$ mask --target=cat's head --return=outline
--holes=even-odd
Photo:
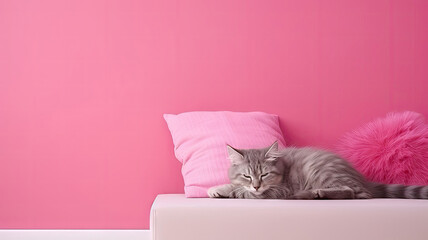
[[[282,181],[284,168],[282,161],[278,161],[278,143],[276,142],[269,147],[260,149],[237,149],[231,146],[227,145],[228,156],[231,162],[231,165],[229,169],[229,177],[232,184],[241,185],[250,192],[257,195],[261,194],[272,186],[280,185]]]

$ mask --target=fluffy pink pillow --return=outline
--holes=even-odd
[[[376,182],[393,184],[420,185],[428,185],[428,126],[424,118],[421,114],[407,111],[400,113],[389,113],[386,118],[378,119],[369,123],[353,132],[347,134],[342,140],[337,148],[339,154],[351,161],[356,168],[370,180]]]
[[[240,113],[236,112],[189,112],[176,115],[168,114],[164,115],[173,139],[175,154],[179,161],[183,163],[182,170],[185,186],[185,193],[186,197],[208,197],[206,190],[212,186],[229,183],[227,172],[230,165],[230,161],[227,157],[227,144],[237,148],[256,148],[267,147],[276,140],[284,147],[284,140],[279,125],[278,116],[270,114],[259,112]]]

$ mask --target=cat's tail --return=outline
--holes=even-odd
[[[417,185],[408,186],[396,184],[385,184],[373,183],[372,186],[373,197],[376,198],[394,198],[417,199],[428,199],[428,186],[415,186]]]

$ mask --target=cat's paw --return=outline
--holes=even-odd
[[[317,192],[315,191],[306,190],[302,190],[294,194],[291,198],[292,199],[297,199],[301,200],[310,199],[314,199],[319,198],[319,196]]]
[[[325,197],[325,194],[323,190],[319,189],[316,189],[311,191],[313,194],[314,199],[321,199]]]
[[[224,198],[227,196],[223,196],[220,192],[219,189],[220,191],[220,186],[214,186],[216,187],[212,187],[208,189],[207,193],[210,198]]]

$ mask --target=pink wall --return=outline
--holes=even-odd
[[[260,1],[256,0],[186,1],[102,1],[60,1],[54,0],[32,1],[0,0],[0,228],[149,228],[149,208],[157,193],[183,193],[180,166],[174,157],[172,142],[161,114],[198,110],[264,111],[279,114],[288,140],[293,144],[331,147],[343,133],[389,111],[410,109],[428,115],[428,1],[371,1]]]

